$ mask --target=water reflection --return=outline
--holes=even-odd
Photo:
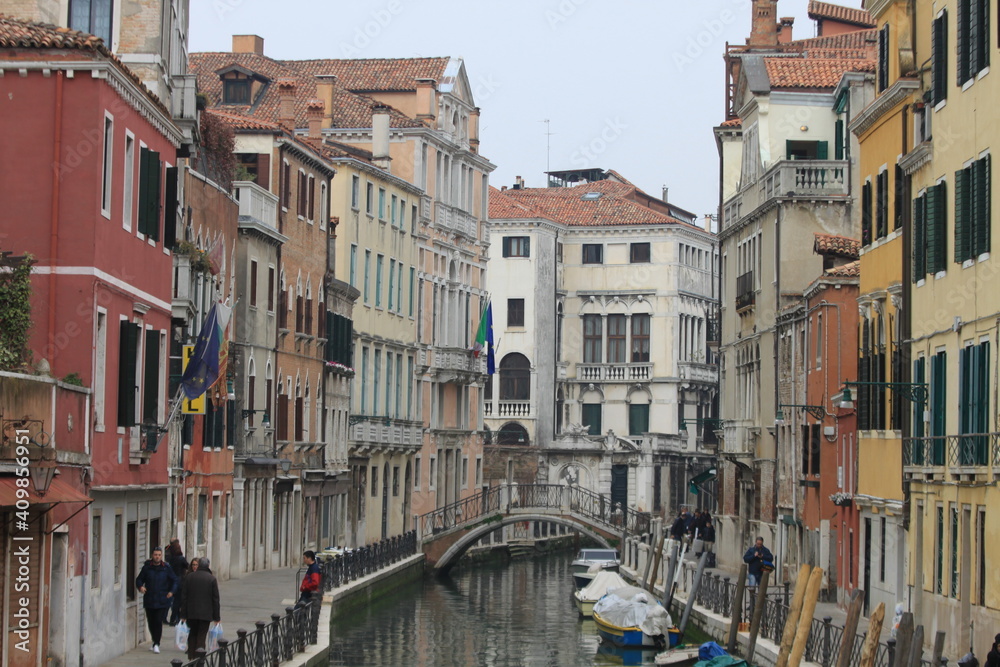
[[[572,599],[573,583],[568,569],[573,553],[562,553],[532,560],[515,561],[508,566],[479,565],[454,571],[451,577],[440,580],[432,578],[400,589],[397,593],[334,622],[329,665],[359,667],[368,665],[420,667],[521,666],[567,666],[651,663],[656,652],[606,650],[601,644],[593,621],[580,619]]]

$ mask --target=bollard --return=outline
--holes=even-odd
[[[887,667],[893,667],[895,659],[896,639],[890,639],[887,641],[888,655],[888,660]]]
[[[258,635],[261,639],[256,642],[255,660],[255,664],[260,665],[265,664],[265,649],[263,639],[263,631],[266,626],[266,623],[262,621],[256,621],[255,625]]]
[[[171,660],[171,667],[180,667],[184,664],[182,660],[177,658],[174,658],[176,659]]]
[[[242,666],[247,664],[246,647],[246,639],[247,631],[241,628],[237,630],[237,664]]]
[[[195,660],[198,667],[202,667],[205,663],[207,653],[205,648],[198,648],[195,653]]]
[[[831,627],[832,617],[826,615],[823,619],[823,642],[822,663],[823,667],[830,667],[831,661]]]
[[[790,582],[786,580],[783,584],[783,595],[784,605],[786,608],[789,607],[789,594]]]
[[[219,639],[218,642],[219,649],[220,651],[218,655],[219,659],[218,663],[218,667],[227,667],[228,662],[227,659],[227,655],[228,653],[227,648],[229,644],[229,641],[224,639]]]
[[[721,607],[714,610],[716,614],[723,613],[731,607],[729,595],[731,578],[727,575],[724,579],[721,598]]]

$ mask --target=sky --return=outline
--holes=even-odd
[[[511,184],[521,175],[529,187],[543,187],[547,165],[553,170],[588,168],[614,169],[650,194],[658,196],[668,186],[670,202],[697,214],[715,213],[718,205],[718,156],[711,129],[724,119],[725,43],[743,44],[750,31],[751,0],[710,0],[698,3],[679,0],[413,0],[311,0],[194,0],[191,4],[190,51],[229,51],[233,34],[256,34],[264,38],[265,55],[278,59],[428,57],[463,57],[477,106],[481,107],[480,152],[497,166],[489,181],[497,187]],[[794,38],[813,37],[815,24],[807,17],[807,0],[779,0],[778,16],[795,16]],[[840,0],[839,4],[860,8],[861,0]]]

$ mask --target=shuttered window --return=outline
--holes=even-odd
[[[629,404],[629,435],[641,435],[649,431],[649,404]]]
[[[138,215],[138,232],[154,240],[159,240],[159,226],[161,171],[161,165],[158,152],[142,147],[140,154],[139,194]]]
[[[143,387],[142,401],[143,399],[142,419],[144,423],[153,424],[158,423],[159,390],[161,381],[160,374],[160,332],[155,330],[147,330],[145,336]]]
[[[958,11],[957,22],[957,85],[961,86],[989,66],[990,52],[990,33],[989,29],[990,19],[990,0],[959,0],[957,6]]]
[[[515,236],[511,237],[503,237],[502,242],[502,250],[503,257],[530,257],[530,238],[525,236]]]
[[[947,354],[943,350],[932,357],[930,390],[931,436],[935,437],[932,447],[932,458],[931,465],[945,465],[945,453],[944,438],[946,434],[947,392],[946,388],[947,378]]]
[[[888,171],[881,171],[878,175],[876,181],[876,198],[875,202],[876,210],[876,238],[881,239],[886,237],[888,233]]]
[[[137,357],[140,333],[140,326],[123,319],[120,324],[119,355],[117,425],[125,427],[136,425],[137,375]]]
[[[947,60],[948,50],[947,27],[947,10],[945,10],[934,20],[931,32],[932,44],[932,100],[935,105],[947,98]]]
[[[947,240],[946,235],[946,185],[943,181],[938,184],[927,189],[926,194],[926,214],[925,218],[926,226],[927,265],[927,272],[933,274],[944,271],[946,267]]]
[[[843,160],[845,153],[844,148],[845,135],[844,130],[844,119],[838,118],[835,123],[835,160]]]
[[[861,202],[862,245],[869,245],[872,240],[872,185],[870,181],[866,181],[862,187]]]
[[[927,272],[926,223],[926,196],[922,195],[913,201],[913,234],[912,257],[912,279],[914,283],[924,279]]]
[[[878,92],[881,92],[888,88],[889,82],[889,56],[890,52],[889,45],[889,25],[885,24],[879,32],[878,37],[878,67],[877,78]]]
[[[588,435],[601,435],[602,431],[602,405],[598,403],[593,404],[582,404],[582,425],[588,427]]]
[[[169,248],[173,248],[176,244],[176,236],[178,209],[178,167],[169,167],[165,171],[164,215],[163,238],[164,245]]]
[[[973,186],[974,196],[973,201],[974,235],[972,243],[973,256],[978,256],[991,251],[991,156],[987,155],[974,163],[973,178]]]
[[[925,434],[924,425],[924,405],[915,401],[910,402],[912,417],[912,435],[915,440],[923,438]],[[921,357],[914,361],[913,366],[913,382],[918,385],[923,385],[926,381],[926,377],[925,358]],[[919,443],[913,447],[912,454],[912,461],[913,465],[925,465],[924,454],[925,450]]]
[[[894,181],[893,190],[894,194],[893,203],[893,230],[901,229],[903,226],[905,214],[908,209],[906,191],[906,177],[901,167],[897,164],[894,168]]]
[[[959,465],[986,465],[988,461],[988,436],[983,436],[989,429],[989,342],[984,342],[978,345],[969,345],[960,350],[959,387],[959,434],[978,434],[972,436],[959,438]]]

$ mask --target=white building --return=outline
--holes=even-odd
[[[492,301],[497,371],[486,394],[485,419],[492,443],[487,452],[487,481],[508,480],[577,484],[608,496],[610,500],[646,512],[713,503],[711,494],[688,495],[689,479],[711,466],[711,429],[695,428],[696,420],[712,418],[717,378],[713,343],[718,256],[714,234],[694,224],[695,217],[646,194],[613,171],[589,170],[582,172],[554,172],[552,182],[579,183],[568,187],[526,188],[520,182],[511,189],[490,192],[491,251],[488,286]],[[690,430],[681,431],[681,420],[689,420]]]

